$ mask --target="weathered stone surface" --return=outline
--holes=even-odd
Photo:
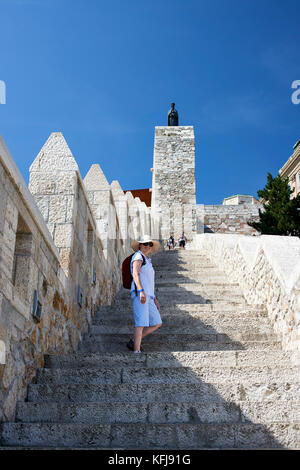
[[[54,240],[55,243],[57,247],[62,248],[72,247],[73,235],[73,228],[72,224],[65,224],[63,225],[58,225],[55,227]]]
[[[224,235],[198,235],[194,242],[194,247],[201,247],[201,250],[225,271],[232,282],[238,282],[245,297],[249,304],[260,304],[265,305],[270,321],[276,333],[281,336],[282,345],[284,349],[290,349],[299,350],[300,342],[299,338],[300,318],[298,314],[298,306],[299,292],[298,285],[300,277],[300,242],[298,237],[280,237],[265,235],[248,240],[248,237]]]
[[[68,353],[76,351],[84,333],[88,330],[92,313],[101,304],[110,304],[120,285],[120,263],[127,254],[128,245],[122,245],[119,225],[115,222],[115,232],[118,242],[111,245],[109,258],[103,259],[103,248],[85,189],[74,158],[61,133],[53,133],[31,166],[29,186],[33,195],[33,199],[2,140],[0,138],[0,175],[1,179],[0,206],[0,343],[1,366],[0,397],[1,419],[13,420],[16,400],[25,396],[27,384],[35,379],[37,367],[43,367],[43,353]],[[37,291],[42,310],[41,320],[37,324],[33,317],[34,296]],[[116,217],[116,211],[110,188],[107,182],[108,192],[106,201],[115,209],[110,212]],[[106,208],[101,201],[99,208],[105,212]],[[82,294],[82,300],[79,306],[79,287]],[[96,278],[92,275],[95,269]]]
[[[43,172],[64,171],[68,171],[77,170],[78,168],[71,151],[68,146],[61,132],[53,132],[49,137],[47,141],[34,161],[30,167],[30,172],[32,173],[37,172]]]
[[[199,223],[203,224],[204,232],[221,233],[234,233],[248,235],[259,234],[256,230],[247,224],[248,221],[259,219],[259,213],[258,208],[262,209],[262,204],[240,204],[238,205],[203,205],[202,212],[198,212],[199,219]]]
[[[253,323],[266,325],[266,318],[262,309],[239,307],[240,330],[236,331],[235,314],[231,308],[217,311],[212,304],[198,313],[192,308],[195,304],[180,304],[179,313],[184,308],[186,319],[209,322],[209,317],[213,315],[215,328],[211,335],[219,338],[231,347],[228,351],[191,351],[192,344],[185,340],[188,351],[172,351],[172,336],[179,345],[178,337],[197,336],[195,329],[185,324],[180,334],[180,324],[165,332],[161,329],[143,342],[144,349],[151,347],[152,351],[137,355],[125,351],[125,336],[119,346],[124,352],[115,352],[122,333],[114,337],[108,327],[116,319],[123,321],[119,309],[126,301],[125,292],[121,291],[117,297],[116,304],[99,310],[92,326],[83,342],[89,352],[46,356],[45,369],[39,368],[35,383],[30,385],[28,391],[28,402],[19,403],[17,411],[17,423],[5,424],[3,428],[3,442],[7,445],[42,445],[54,446],[57,442],[56,438],[64,427],[69,447],[83,447],[85,443],[82,432],[92,434],[99,424],[110,427],[108,446],[135,447],[152,448],[166,448],[299,448],[299,420],[300,362],[291,351],[267,350],[266,340],[270,340],[274,335],[270,325],[260,333],[253,333]],[[265,335],[259,349],[246,349],[249,338],[255,334]],[[226,324],[226,318],[230,319],[233,325],[231,334],[224,335],[221,325]],[[193,296],[198,283],[196,279],[193,283],[180,283]],[[223,288],[237,290],[237,285],[223,280],[221,284]],[[178,262],[191,259],[190,252],[178,254]],[[159,275],[160,262],[165,263],[163,255],[153,261]],[[173,292],[173,284],[165,285],[163,295]],[[99,321],[105,315],[107,322],[107,329],[102,330]],[[97,442],[92,439],[88,446],[102,447],[101,438]],[[153,347],[156,343],[165,348],[163,352],[153,352]],[[35,441],[35,429],[39,429],[39,441]],[[210,335],[203,332],[202,341],[207,340]],[[234,336],[240,336],[240,343],[234,343]],[[114,353],[107,353],[108,346],[113,346]],[[174,322],[180,316],[178,312],[173,314]],[[213,297],[219,295],[217,290],[212,293]],[[189,279],[189,269],[184,273]],[[130,427],[132,435],[126,435]],[[174,270],[177,263],[173,257]],[[98,352],[92,353],[95,345]],[[34,433],[30,442],[29,433]],[[78,432],[74,435],[75,424]],[[55,430],[54,436],[49,429]]]
[[[152,184],[152,210],[161,216],[161,235],[164,240],[168,239],[172,233],[176,241],[184,230],[188,239],[192,239],[193,223],[192,205],[196,206],[195,185],[195,150],[194,131],[193,126],[183,126],[169,127],[160,126],[155,128],[154,156]]]
[[[2,445],[12,445],[16,444],[20,446],[41,446],[45,445],[50,447],[61,446],[67,448],[77,444],[81,447],[80,443],[85,442],[84,446],[92,447],[96,445],[108,448],[110,441],[110,426],[101,424],[90,426],[92,425],[61,424],[33,423],[29,425],[22,423],[8,423],[3,424],[2,441]],[[19,432],[19,437],[17,441],[15,439],[15,431],[17,427]],[[51,438],[49,441],[49,434]]]

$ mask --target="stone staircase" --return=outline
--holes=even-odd
[[[132,311],[129,291],[121,290],[113,306],[102,308],[95,317],[91,329],[80,346],[79,352],[71,355],[45,355],[45,368],[38,370],[37,382],[29,385],[27,401],[18,403],[15,423],[2,423],[1,446],[10,447],[136,449],[269,448],[293,449],[300,448],[300,377],[299,354],[281,351],[280,342],[272,330],[265,312],[261,306],[254,307],[247,304],[237,284],[232,284],[205,256],[195,251],[158,252],[153,258],[156,274],[156,294],[160,303],[163,327],[143,340],[143,354],[135,355],[126,348],[126,343],[132,335],[133,327]]]

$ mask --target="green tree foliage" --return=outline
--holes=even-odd
[[[300,194],[294,198],[290,199],[291,191],[288,182],[288,178],[284,179],[279,175],[274,178],[268,172],[267,179],[267,183],[263,190],[257,190],[257,195],[264,200],[263,205],[265,211],[259,210],[259,221],[249,221],[247,224],[254,228],[262,234],[281,235],[290,235],[300,237]]]

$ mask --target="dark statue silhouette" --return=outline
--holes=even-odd
[[[175,108],[175,103],[171,103],[171,108],[168,113],[168,126],[178,126],[178,113],[176,109]]]

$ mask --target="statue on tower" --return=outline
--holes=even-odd
[[[176,109],[175,108],[175,103],[171,103],[171,108],[168,113],[168,126],[178,126],[178,113]]]

